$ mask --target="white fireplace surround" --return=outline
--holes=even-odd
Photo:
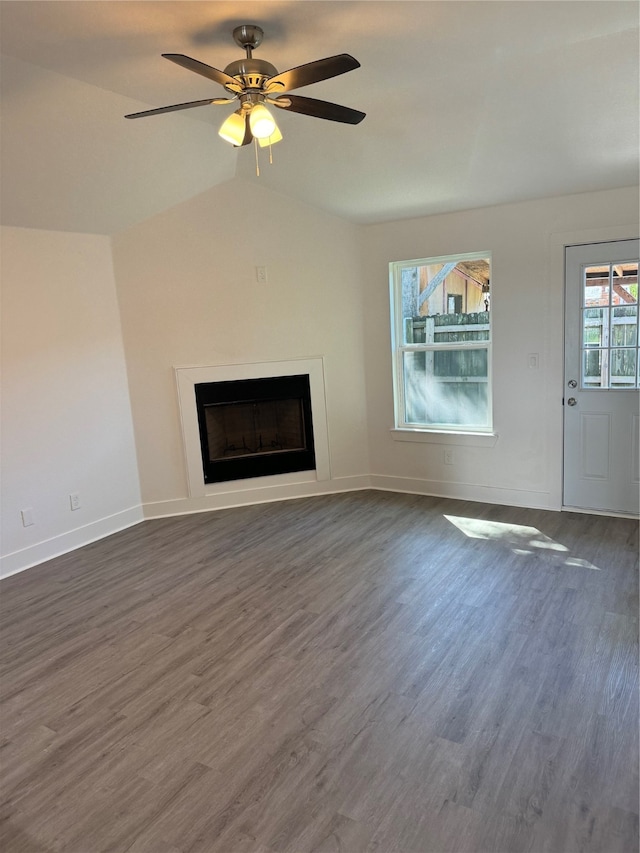
[[[232,491],[244,491],[261,487],[288,485],[330,480],[329,445],[327,423],[323,357],[313,357],[294,360],[209,366],[175,367],[178,396],[189,493],[190,497],[204,497]],[[292,375],[309,375],[316,466],[315,470],[211,484],[205,484],[204,479],[195,393],[195,386],[199,384],[249,379],[268,378]]]

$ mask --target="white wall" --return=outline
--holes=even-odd
[[[2,143],[0,150],[2,173],[1,213],[2,224],[46,230],[106,234],[136,223],[234,175],[238,153],[230,146],[219,146],[213,158],[211,152],[212,127],[204,121],[186,120],[178,112],[164,115],[160,132],[154,121],[125,121],[123,115],[148,108],[146,104],[3,54],[1,58],[2,108]]]
[[[362,230],[363,266],[367,288],[365,303],[368,422],[373,486],[502,503],[558,509],[561,505],[563,352],[563,245],[638,236],[638,189],[634,188],[556,198],[371,226]],[[389,262],[478,251],[492,252],[492,292],[494,396],[494,424],[497,440],[439,437],[426,444],[394,440],[389,321]],[[539,369],[533,370],[528,367],[528,354],[539,353]],[[454,466],[444,465],[444,448],[454,449]]]
[[[364,227],[353,226],[261,187],[234,180],[113,237],[2,228],[2,573],[9,574],[131,524],[151,516],[244,502],[368,486],[549,508],[561,505],[563,245],[637,236],[638,188],[573,196]],[[389,261],[486,250],[493,254],[495,440],[438,437],[424,444],[393,440],[388,285]],[[315,357],[324,356],[331,476],[329,483],[246,490],[241,497],[231,492],[217,501],[188,497],[173,366],[202,366]],[[31,507],[36,524],[23,528],[19,510]],[[255,281],[255,265],[267,265],[267,285]],[[71,512],[68,495],[79,492],[82,509]],[[444,466],[443,449],[454,447],[455,465]],[[528,353],[540,353],[539,370],[528,369]]]
[[[147,516],[202,509],[242,502],[358,487],[369,471],[363,360],[362,282],[357,240],[357,227],[259,186],[235,179],[113,237],[114,259],[131,393],[143,500]],[[320,356],[324,357],[331,481],[257,490],[246,480],[242,495],[235,489],[214,499],[188,497],[174,368],[285,360]],[[255,265],[267,266],[268,284],[259,284],[256,280]]]
[[[9,574],[138,521],[142,516],[125,365],[109,237],[3,227],[2,242],[2,574]],[[35,523],[27,528],[22,525],[20,510],[31,507]],[[68,494],[79,493],[82,508],[71,512]]]

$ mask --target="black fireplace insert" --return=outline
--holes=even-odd
[[[195,391],[205,484],[316,469],[315,460],[309,375],[292,375],[285,376],[195,384]]]

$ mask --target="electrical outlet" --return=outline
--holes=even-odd
[[[21,517],[23,526],[26,527],[31,526],[35,524],[32,508],[26,508],[21,510]]]
[[[256,282],[266,284],[267,282],[267,266],[256,266]]]
[[[454,465],[454,454],[453,450],[449,449],[444,449],[444,463],[447,465]]]
[[[72,511],[78,510],[81,506],[80,498],[78,493],[73,493],[69,495],[70,507]]]

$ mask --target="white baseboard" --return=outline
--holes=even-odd
[[[328,480],[256,486],[254,481],[242,489],[236,483],[227,490],[211,495],[145,503],[4,556],[0,558],[0,578],[7,577],[96,541],[147,519],[167,517],[226,509],[248,505],[369,489],[508,505],[535,509],[560,510],[560,505],[556,506],[548,492],[498,488],[469,484],[379,475],[357,475]]]
[[[640,521],[640,516],[633,513],[627,513],[610,511],[606,510],[606,511],[595,509],[563,505],[562,510],[566,512],[609,517],[613,517],[632,520],[636,521]]]
[[[370,475],[371,488],[380,490],[472,501],[483,503],[498,504],[535,509],[544,509],[558,512],[562,506],[555,504],[549,492],[520,489],[510,489],[455,482],[437,481],[381,475]]]
[[[149,519],[226,509],[242,506],[336,493],[355,491],[371,488],[370,478],[367,474],[321,481],[302,482],[262,487],[253,485],[242,490],[238,489],[236,484],[228,490],[200,497],[184,498],[166,501],[147,503],[143,504],[144,518]]]
[[[0,578],[5,578],[46,561],[62,555],[136,524],[144,520],[142,506],[136,506],[130,508],[22,549],[0,557]]]

